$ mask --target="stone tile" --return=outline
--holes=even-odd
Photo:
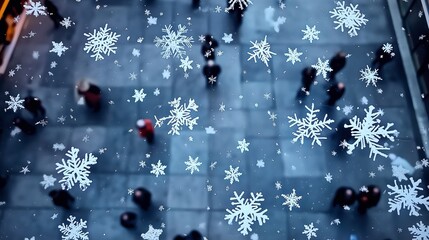
[[[206,179],[205,177],[189,176],[171,176],[170,179],[167,202],[167,206],[174,209],[187,209],[202,210],[208,208],[208,196],[207,192],[204,188]]]
[[[9,184],[14,187],[12,188],[15,190],[10,193],[8,204],[14,207],[53,207],[50,197],[48,195],[48,190],[44,190],[42,186],[38,183],[44,179],[40,176],[30,175],[21,175],[12,177],[8,180],[10,180]],[[31,172],[31,165],[30,167],[29,167]]]
[[[166,225],[169,226],[166,233],[167,239],[173,239],[177,235],[184,235],[188,233],[193,230],[198,230],[203,236],[207,236],[207,227],[208,212],[204,210],[194,211],[172,210],[167,213],[167,220]]]
[[[90,179],[93,181],[83,195],[81,201],[77,201],[75,205],[85,208],[91,208],[92,206],[96,206],[100,208],[105,208],[120,207],[124,205],[121,202],[121,198],[126,196],[127,192],[127,177],[122,175],[102,174],[94,174],[94,173],[90,175]]]
[[[198,162],[202,163],[199,168],[200,172],[194,172],[194,174],[199,175],[206,175],[208,166],[209,165],[208,160],[209,160],[208,153],[209,146],[208,145],[208,136],[205,132],[199,131],[188,131],[182,132],[180,136],[175,136],[172,138],[171,153],[171,158],[172,160],[170,166],[169,173],[174,174],[183,174],[187,175],[191,172],[185,170],[186,166],[184,162],[188,160],[190,156],[194,159],[198,157]],[[189,141],[189,137],[192,137],[193,141]]]

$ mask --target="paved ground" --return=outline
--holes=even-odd
[[[407,228],[426,217],[408,217],[406,212],[388,213],[386,185],[393,184],[390,160],[386,158],[368,159],[368,150],[356,151],[352,156],[339,152],[334,156],[339,140],[329,134],[322,147],[312,146],[308,140],[302,145],[291,141],[293,136],[286,117],[295,114],[305,115],[304,105],[313,103],[337,122],[344,118],[364,114],[361,98],[365,96],[369,103],[384,110],[383,122],[393,122],[400,135],[391,146],[392,152],[407,159],[412,165],[419,160],[418,137],[414,129],[399,51],[394,62],[386,66],[379,88],[384,89],[382,93],[358,80],[360,70],[370,63],[378,46],[387,42],[397,46],[385,1],[357,1],[360,9],[370,21],[353,39],[335,28],[328,12],[334,8],[334,2],[288,0],[284,10],[279,9],[276,1],[256,1],[246,12],[242,27],[237,31],[228,13],[214,13],[215,6],[225,7],[225,1],[203,1],[201,10],[193,11],[188,0],[142,1],[57,1],[62,14],[77,23],[72,28],[55,30],[47,17],[29,18],[21,35],[27,36],[31,30],[37,34],[33,38],[20,38],[9,69],[19,64],[23,67],[12,77],[4,77],[1,82],[2,90],[26,96],[29,78],[35,95],[42,99],[48,111],[48,126],[39,126],[37,135],[10,137],[12,112],[2,113],[1,170],[11,175],[9,183],[0,196],[0,201],[7,202],[0,207],[0,239],[22,239],[33,236],[37,239],[60,239],[59,225],[71,214],[88,221],[89,239],[141,239],[140,234],[147,231],[149,223],[156,228],[165,227],[160,239],[172,239],[174,235],[197,229],[210,239],[250,239],[237,231],[238,223],[229,224],[224,220],[226,208],[232,209],[230,199],[235,191],[244,191],[247,198],[251,192],[262,192],[265,198],[262,207],[268,210],[269,221],[262,226],[254,225],[252,233],[257,233],[260,239],[305,239],[304,224],[315,223],[318,239],[347,239],[352,232],[360,239],[411,239]],[[44,190],[39,183],[44,173],[60,179],[54,164],[64,158],[65,151],[53,151],[54,143],[63,143],[67,148],[78,147],[82,153],[93,152],[100,160],[91,170],[92,185],[84,192],[75,188],[71,192],[77,199],[76,208],[68,212],[53,207],[47,194],[50,189]],[[346,67],[337,77],[346,84],[348,90],[337,106],[354,105],[353,111],[348,117],[341,111],[324,105],[326,95],[322,77],[304,102],[295,101],[295,95],[300,85],[300,70],[321,58],[328,59],[341,49],[351,54]],[[136,119],[142,117],[167,116],[170,108],[167,102],[176,97],[193,98],[198,105],[198,125],[192,131],[184,129],[179,137],[168,135],[168,125],[156,129],[156,144],[149,146],[132,131]],[[195,40],[194,46],[188,53],[194,68],[185,79],[179,59],[161,59],[160,49],[154,46],[153,38],[161,35],[161,28],[167,24],[186,24]],[[366,184],[378,184],[383,190],[382,202],[363,217],[354,210],[342,211],[329,207],[336,188],[345,184],[357,189]],[[97,63],[82,50],[86,39],[82,34],[107,24],[120,35],[117,53]],[[198,64],[203,65],[198,36],[209,32],[221,43],[218,51],[224,51],[217,59],[222,68],[217,89],[207,90]],[[102,111],[95,114],[76,104],[73,94],[73,83],[83,77],[90,77],[103,89],[104,104]],[[278,54],[267,65],[247,61],[250,41],[262,40],[266,35],[272,51]],[[126,189],[144,186],[153,193],[154,205],[150,212],[142,213],[133,204]],[[266,24],[262,11],[270,5],[276,8],[276,14],[287,17],[278,34]],[[139,212],[139,227],[134,231],[125,230],[119,224],[119,215],[126,210]],[[283,205],[281,194],[289,194],[294,188],[301,197],[300,207],[291,211]],[[306,25],[318,27],[320,39],[311,44],[301,39]],[[243,174],[239,183],[229,184],[223,172],[231,166],[238,167]],[[201,162],[200,171],[191,175],[184,167],[188,156],[198,157]],[[299,64],[286,63],[287,48],[297,48],[304,53]],[[159,160],[167,166],[166,175],[157,177],[150,173],[150,164]],[[61,58],[50,52],[51,41],[62,42],[69,48]],[[143,103],[134,103],[134,89],[143,88],[147,95]],[[250,143],[249,151],[242,153],[236,149],[237,141],[244,138]],[[146,8],[158,19],[157,25],[147,26]],[[233,33],[233,43],[225,44],[221,39],[224,33]],[[276,112],[278,118],[274,127],[266,111]],[[169,64],[171,73],[170,79],[162,79],[162,72]],[[218,133],[209,136],[204,129],[211,125]],[[329,172],[334,179],[329,184],[323,177]],[[141,50],[140,58],[131,55],[134,48]],[[417,170],[413,176],[416,180],[422,176],[422,170]],[[26,165],[31,172],[24,175],[20,171]],[[255,166],[261,158],[266,165],[262,168]],[[36,61],[32,56],[34,50],[41,54]],[[129,80],[130,72],[138,75],[136,80]],[[275,184],[278,180],[283,188],[276,191]],[[330,224],[335,219],[340,219],[341,225]],[[157,87],[160,91],[159,97],[152,94]],[[59,63],[55,69],[50,67],[52,61]],[[220,104],[225,104],[225,112],[219,111]],[[148,166],[138,167],[142,159]],[[378,172],[378,165],[384,165],[384,170]],[[62,116],[67,119],[62,123],[57,119]],[[136,41],[139,37],[145,38],[141,44]],[[9,98],[2,93],[1,102]],[[217,161],[214,170],[208,166]],[[51,216],[56,213],[58,217],[52,220]],[[88,143],[82,140],[89,135]],[[369,172],[377,175],[371,179]]]

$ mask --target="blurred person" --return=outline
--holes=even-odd
[[[382,44],[377,50],[375,54],[375,57],[371,64],[372,67],[377,69],[381,72],[384,65],[391,61],[393,59],[394,55],[394,54],[384,50]]]
[[[206,61],[213,60],[215,60],[215,50],[219,45],[216,39],[214,39],[211,35],[207,34],[204,37],[204,41],[202,44],[201,49],[201,53]]]
[[[333,84],[328,90],[327,93],[329,97],[328,101],[327,99],[327,104],[331,106],[332,106],[343,96],[345,91],[345,87],[344,83],[341,82]]]
[[[75,199],[68,191],[60,189],[61,190],[52,190],[49,192],[49,196],[51,197],[54,204],[54,205],[62,207],[68,210],[71,209],[71,205],[75,200]]]
[[[316,69],[312,67],[307,67],[302,70],[302,77],[301,82],[302,80],[302,85],[300,89],[298,89],[298,94],[297,92],[296,98],[300,98],[310,94],[309,93],[311,85],[313,85],[316,78]]]
[[[367,188],[368,191],[360,191],[358,195],[358,212],[362,214],[365,214],[369,208],[376,207],[381,197],[381,189],[374,185],[369,185]]]
[[[120,219],[120,224],[125,228],[136,228],[137,214],[133,212],[125,212],[121,214]]]
[[[341,51],[340,51],[330,60],[329,65],[332,70],[333,71],[329,72],[328,76],[330,80],[335,79],[336,74],[345,67],[346,63],[346,58],[347,54],[345,52]]]
[[[13,119],[13,125],[17,127],[23,132],[28,135],[32,135],[36,133],[36,129],[35,124],[31,123],[22,117],[18,116]]]
[[[348,187],[341,187],[337,189],[333,200],[333,205],[334,207],[338,205],[342,207],[346,206],[350,206],[353,205],[356,200],[356,194],[354,190],[352,188]]]
[[[51,0],[45,0],[45,6],[47,11],[46,11],[51,20],[54,22],[55,28],[59,28],[60,24],[60,22],[64,19],[59,13],[58,9],[55,5]]]
[[[101,106],[101,90],[99,87],[85,79],[82,79],[77,82],[76,86],[77,94],[84,99],[85,104],[94,111],[99,111]]]
[[[138,131],[140,137],[145,138],[149,144],[152,144],[154,141],[154,128],[151,120],[149,119],[139,119],[136,123],[136,124]]]
[[[150,208],[151,204],[151,193],[146,189],[141,187],[134,190],[133,197],[132,199],[134,203],[144,210],[148,210]]]
[[[206,86],[209,87],[217,85],[218,77],[220,75],[221,71],[221,67],[212,60],[208,60],[207,64],[203,67],[203,73],[206,79]]]
[[[24,100],[24,108],[30,112],[33,115],[34,119],[38,119],[37,120],[45,117],[46,115],[46,111],[42,104],[42,102],[39,98],[31,96],[27,96]]]

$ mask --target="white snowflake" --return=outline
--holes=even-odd
[[[326,181],[330,183],[331,183],[331,182],[333,178],[333,176],[329,173],[327,173],[324,178],[325,178]]]
[[[70,17],[66,17],[68,18],[63,18],[62,22],[61,20],[60,23],[61,25],[67,29],[70,27],[71,27],[72,23],[73,25],[76,24],[72,21],[71,21]]]
[[[151,225],[149,225],[149,228],[147,232],[143,234],[141,234],[141,237],[145,240],[159,240],[160,235],[164,232],[163,231],[162,229],[156,229]]]
[[[262,193],[256,193],[256,195],[251,191],[251,199],[243,199],[242,197],[244,193],[243,191],[239,196],[234,190],[234,196],[229,199],[234,202],[231,203],[235,208],[231,210],[228,209],[226,210],[228,214],[226,214],[224,219],[231,225],[233,221],[238,222],[240,226],[238,230],[242,235],[246,235],[252,230],[251,225],[257,220],[260,226],[264,223],[270,219],[265,214],[267,211],[267,209],[263,210],[259,207],[264,200]]]
[[[248,54],[251,56],[248,58],[248,62],[251,59],[253,59],[256,64],[258,58],[260,60],[267,66],[268,66],[268,61],[273,57],[270,55],[276,55],[276,53],[270,51],[270,45],[267,41],[267,36],[265,36],[264,40],[260,41],[261,42],[256,41],[254,42],[250,41],[252,45],[249,50],[253,49],[253,51],[252,53],[248,52]]]
[[[362,121],[356,116],[350,119],[350,124],[345,124],[344,127],[347,128],[351,128],[352,135],[356,140],[352,143],[347,143],[346,145],[348,149],[347,153],[352,154],[355,148],[360,145],[361,149],[364,149],[367,145],[370,150],[369,158],[371,158],[374,154],[373,161],[379,155],[386,157],[388,156],[384,153],[380,151],[385,150],[391,149],[382,145],[379,142],[382,137],[388,139],[393,142],[394,140],[394,135],[398,132],[395,130],[388,130],[395,124],[389,123],[385,126],[381,126],[379,125],[381,121],[377,118],[381,115],[381,111],[374,112],[375,106],[370,105],[367,111],[365,108],[366,115]]]
[[[167,125],[171,125],[171,129],[169,130],[168,134],[176,135],[180,135],[180,131],[183,125],[187,126],[191,131],[194,125],[197,125],[197,121],[200,117],[191,118],[191,111],[198,112],[198,105],[196,104],[194,99],[189,99],[188,104],[185,103],[181,106],[181,97],[173,99],[175,100],[169,102],[170,106],[174,108],[170,112],[170,116],[164,117],[158,119],[155,115],[156,122],[154,127],[161,127],[165,120],[169,120]]]
[[[315,65],[311,65],[313,68],[317,70],[316,75],[317,76],[321,74],[322,74],[323,78],[327,79],[327,73],[333,71],[333,69],[329,67],[329,60],[322,61],[319,57],[318,60],[318,61]]]
[[[66,226],[63,222],[62,225],[57,226],[62,234],[62,240],[87,240],[89,239],[88,234],[88,232],[82,232],[84,231],[82,230],[87,228],[87,224],[86,226],[87,221],[83,221],[81,218],[79,222],[78,222],[74,216],[70,215],[66,220],[70,223]]]
[[[278,181],[276,181],[275,186],[276,189],[279,190],[282,188],[282,184]]]
[[[85,191],[92,182],[88,177],[90,173],[89,168],[90,170],[90,165],[95,165],[97,162],[97,158],[91,153],[86,153],[83,159],[78,158],[79,149],[72,147],[65,155],[69,158],[65,161],[63,158],[61,163],[56,163],[56,169],[60,175],[61,172],[64,176],[59,182],[63,189],[70,190],[74,185],[74,184],[79,182],[79,185],[82,191]]]
[[[244,139],[240,141],[239,139],[237,148],[238,149],[241,151],[242,154],[244,151],[249,151],[248,147],[250,144],[251,143],[247,143],[246,140],[247,139]]]
[[[412,240],[429,240],[429,226],[427,226],[421,221],[418,223],[417,223],[411,227],[408,228],[409,231],[413,236]]]
[[[135,100],[135,102],[139,102],[137,101],[143,102],[145,97],[146,97],[147,94],[144,93],[144,89],[143,88],[139,90],[135,89],[134,91],[134,95],[132,96]]]
[[[41,4],[40,1],[32,2],[34,1],[30,0],[26,2],[25,1],[24,7],[26,10],[26,15],[33,15],[36,17],[43,15],[47,15],[46,8],[46,7]]]
[[[300,58],[299,57],[303,54],[302,52],[298,52],[296,47],[294,50],[293,50],[289,48],[288,49],[288,53],[284,53],[284,55],[288,57],[286,61],[287,62],[291,61],[294,66],[295,62],[301,62]]]
[[[108,28],[108,24],[106,24],[103,29],[101,26],[98,32],[95,28],[93,33],[83,33],[87,37],[87,41],[85,44],[84,50],[87,53],[91,52],[93,54],[89,56],[95,58],[95,62],[96,61],[104,59],[104,55],[110,56],[111,53],[116,54],[117,47],[115,45],[121,35],[116,34],[116,33],[111,31],[111,28]]]
[[[63,53],[67,50],[69,49],[63,45],[62,41],[58,43],[57,43],[53,41],[52,40],[53,48],[48,52],[53,52],[57,54],[60,58],[61,57]]]
[[[392,191],[387,193],[390,195],[395,195],[393,199],[391,198],[388,199],[389,208],[388,212],[396,211],[399,216],[402,208],[409,210],[409,216],[413,215],[414,216],[421,216],[418,212],[421,208],[417,205],[423,205],[429,211],[429,197],[418,196],[418,191],[424,189],[418,186],[423,181],[419,178],[416,182],[411,176],[410,178],[411,185],[399,185],[398,187],[396,180],[394,180],[394,186],[388,185],[386,186]]]
[[[156,48],[161,46],[162,50],[162,57],[167,59],[171,57],[171,56],[176,57],[183,58],[183,55],[186,55],[185,46],[192,48],[193,39],[192,37],[188,37],[185,35],[188,31],[185,26],[179,24],[177,32],[172,31],[172,25],[165,26],[161,31],[167,34],[160,37],[162,38],[156,37],[154,40]]]
[[[352,112],[354,107],[351,105],[345,105],[342,109],[343,113],[347,116],[348,115]]]
[[[162,165],[161,161],[159,159],[157,163],[158,164],[151,164],[152,168],[153,169],[149,172],[155,175],[157,178],[160,175],[165,175],[165,172],[164,171],[167,166],[166,165]]]
[[[281,204],[284,205],[288,205],[290,212],[294,206],[295,207],[300,208],[300,204],[299,206],[298,201],[303,197],[301,196],[297,196],[295,190],[296,189],[292,189],[292,193],[290,194],[281,194],[281,195],[285,200],[285,202]]]
[[[295,113],[293,118],[288,115],[289,123],[291,123],[290,127],[297,125],[298,126],[298,130],[292,134],[296,137],[293,140],[295,143],[299,138],[302,145],[305,137],[313,139],[312,144],[313,146],[315,142],[321,147],[321,140],[327,138],[320,136],[323,128],[327,128],[331,130],[330,124],[335,121],[331,119],[327,119],[327,115],[326,113],[323,120],[317,119],[316,114],[321,111],[318,109],[314,109],[314,105],[313,102],[311,108],[305,106],[308,111],[306,118],[298,119]]]
[[[24,103],[24,99],[20,99],[20,95],[19,93],[16,97],[10,96],[9,95],[10,101],[6,101],[4,102],[9,105],[8,106],[5,110],[6,111],[10,109],[12,109],[14,113],[15,112],[19,109],[23,109],[25,107],[22,104]]]
[[[383,44],[382,48],[383,52],[388,53],[392,53],[393,49],[393,48],[392,44],[388,43],[384,43],[386,44]]]
[[[55,178],[51,175],[47,175],[43,174],[43,181],[40,182],[40,183],[44,188],[45,189],[46,189],[51,186],[54,186],[54,184],[57,179]]]
[[[57,143],[53,144],[53,147],[52,147],[55,151],[60,150],[58,151],[63,151],[65,149],[65,145],[62,143]]]
[[[311,239],[313,237],[317,237],[316,231],[317,233],[318,229],[319,228],[315,228],[313,224],[313,223],[308,224],[310,225],[304,225],[305,230],[301,233],[307,236],[307,239]]]
[[[360,12],[357,8],[358,4],[354,5],[350,3],[350,6],[345,6],[345,2],[338,1],[336,7],[328,13],[332,13],[331,18],[337,18],[333,23],[338,25],[334,28],[336,29],[340,28],[342,32],[344,32],[344,28],[348,28],[348,33],[350,37],[357,36],[358,34],[357,32],[363,24],[364,26],[369,21],[365,17],[365,15]]]
[[[316,30],[316,26],[311,27],[311,29],[307,24],[305,30],[301,30],[304,34],[302,40],[309,40],[311,44],[313,40],[319,40],[318,34],[321,32]]]
[[[190,155],[188,161],[185,161],[185,165],[187,166],[185,170],[190,170],[191,174],[195,173],[193,172],[195,171],[199,172],[199,168],[198,167],[202,165],[202,162],[198,162],[199,157],[196,157],[194,160]]]
[[[360,80],[365,81],[366,83],[366,87],[368,87],[370,83],[371,84],[376,87],[377,87],[377,82],[381,80],[382,80],[378,75],[378,69],[373,70],[367,65],[365,69],[361,69],[360,71],[361,75]]]
[[[392,172],[394,177],[398,178],[399,182],[401,182],[403,180],[407,180],[407,178],[405,174],[409,174],[411,172],[407,169],[406,169],[400,165],[392,165]]]
[[[190,65],[194,62],[191,60],[190,61],[188,56],[187,55],[185,59],[180,59],[181,63],[182,64],[178,66],[181,68],[183,68],[183,69],[185,73],[188,69],[192,69],[194,68]]]
[[[240,176],[243,174],[239,172],[238,173],[239,167],[233,168],[230,164],[229,169],[230,170],[225,170],[225,173],[226,175],[224,179],[226,180],[230,180],[230,184],[233,184],[234,181],[239,182],[239,176]]]
[[[229,4],[228,8],[226,8],[227,11],[232,10],[234,10],[235,5],[238,4],[239,8],[242,10],[244,10],[245,7],[248,7],[249,4],[253,4],[254,3],[250,0],[228,0],[228,4]]]

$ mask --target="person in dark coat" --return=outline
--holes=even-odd
[[[333,200],[333,205],[334,207],[338,205],[342,207],[345,206],[349,206],[353,205],[356,200],[356,194],[354,190],[352,188],[348,187],[341,187],[339,188],[338,188],[335,194],[335,196]]]
[[[379,46],[381,47],[376,51],[374,60],[372,62],[371,66],[374,68],[379,69],[380,73],[381,72],[384,65],[389,62],[393,59],[393,57],[392,53],[385,52],[383,49],[383,46]]]
[[[93,84],[86,80],[80,80],[77,84],[77,94],[82,97],[84,98],[85,102],[86,105],[94,111],[99,111],[101,106],[101,89],[97,86]]]
[[[138,131],[140,137],[145,138],[149,144],[152,144],[154,141],[154,128],[151,120],[149,119],[139,119],[136,124]]]
[[[352,139],[352,135],[351,128],[345,128],[344,125],[349,123],[349,119],[345,118],[343,118],[338,124],[337,130],[338,129],[337,133],[338,135],[338,139],[341,141],[346,140],[344,141],[348,141]]]
[[[188,235],[186,239],[189,240],[203,240],[203,236],[202,235],[200,232],[196,230],[192,230]]]
[[[211,35],[207,34],[206,33],[204,42],[202,44],[201,49],[201,53],[206,61],[213,60],[215,60],[215,50],[219,45],[216,39],[214,39]]]
[[[220,66],[216,64],[213,60],[209,60],[205,66],[203,68],[203,73],[206,78],[206,86],[208,87],[213,86],[217,84],[218,76],[220,75],[221,71],[221,70]]]
[[[48,14],[52,21],[54,22],[55,28],[57,28],[60,26],[60,22],[64,19],[59,13],[58,9],[55,5],[51,0],[45,0],[45,6]]]
[[[366,192],[359,192],[358,199],[358,212],[362,214],[366,213],[369,208],[375,207],[378,203],[381,197],[381,189],[374,185],[371,185],[367,187],[368,191]]]
[[[44,118],[46,115],[46,111],[42,104],[41,100],[39,98],[31,96],[29,96],[24,99],[24,108],[30,112],[36,120],[37,119]]]
[[[54,205],[62,207],[68,210],[71,209],[71,205],[75,200],[75,199],[68,191],[64,190],[60,189],[62,190],[53,190],[49,192],[49,196],[51,197],[54,204]]]
[[[196,9],[197,8],[200,6],[200,0],[192,0],[192,8]]]
[[[0,189],[4,188],[6,185],[8,181],[9,176],[7,175],[0,175]]]
[[[187,240],[186,237],[185,237],[181,235],[177,235],[172,239],[175,240]]]
[[[335,104],[337,100],[338,100],[343,96],[345,91],[345,87],[344,83],[341,82],[333,84],[330,88],[329,88],[327,93],[329,97],[327,104],[331,106]]]
[[[133,202],[137,205],[144,210],[148,210],[150,208],[151,204],[151,194],[147,189],[143,188],[140,187],[140,188],[135,189],[133,195]]]
[[[345,67],[346,63],[346,58],[347,54],[345,52],[341,51],[340,51],[330,60],[329,65],[332,70],[329,74],[328,76],[330,80],[334,79],[336,74]]]
[[[31,123],[25,119],[21,117],[18,116],[13,119],[13,125],[17,127],[23,132],[26,134],[31,135],[35,134],[36,130],[36,129],[35,125]]]
[[[121,214],[120,219],[120,223],[123,227],[128,228],[135,228],[136,226],[137,214],[133,212],[125,212]]]
[[[311,67],[307,67],[302,70],[302,85],[300,89],[299,88],[296,97],[298,99],[303,97],[309,94],[310,89],[314,82],[316,77],[316,69],[315,69]]]

